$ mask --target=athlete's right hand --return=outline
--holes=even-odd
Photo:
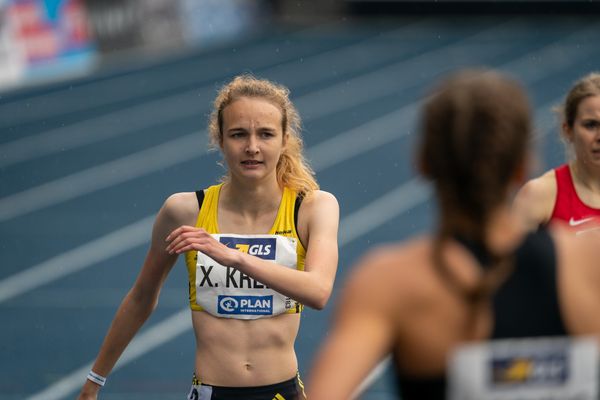
[[[165,240],[168,244],[166,251],[171,254],[180,254],[189,251],[199,251],[207,255],[222,265],[236,267],[239,263],[240,252],[221,243],[212,236],[205,230],[201,228],[191,226],[183,225],[171,232]]]

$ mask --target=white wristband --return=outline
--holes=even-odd
[[[98,374],[91,370],[90,370],[87,376],[87,379],[101,386],[104,386],[106,382],[106,377],[104,377]]]

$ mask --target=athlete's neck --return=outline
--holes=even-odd
[[[231,180],[222,186],[220,196],[220,205],[230,210],[234,210],[239,214],[251,216],[256,216],[271,212],[278,209],[280,203],[283,190],[277,183],[246,185]]]
[[[570,167],[573,180],[576,185],[583,188],[588,191],[596,195],[600,196],[600,168],[596,168],[588,166],[581,162],[575,160],[570,163]]]

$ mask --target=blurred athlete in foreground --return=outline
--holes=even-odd
[[[520,346],[505,346],[503,354],[493,347],[489,357],[475,356],[465,365],[446,367],[464,343],[483,343],[492,339],[598,334],[600,330],[600,246],[577,238],[559,226],[530,233],[511,209],[512,197],[525,178],[531,125],[530,108],[525,92],[518,83],[492,71],[463,71],[444,80],[427,100],[423,109],[422,132],[418,153],[420,170],[433,184],[439,208],[437,228],[433,234],[375,248],[359,261],[344,289],[331,331],[316,360],[308,381],[309,400],[349,399],[373,368],[389,354],[392,358],[402,399],[444,399],[463,383],[450,382],[448,378],[464,371],[467,381],[479,379],[485,384],[473,382],[481,391],[469,397],[464,392],[452,398],[486,400],[486,390],[496,396],[514,381],[527,386],[537,363],[546,360],[546,353],[532,359],[509,353]],[[556,389],[555,381],[542,382],[551,393]]]

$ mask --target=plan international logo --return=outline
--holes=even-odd
[[[273,311],[273,295],[263,296],[248,296],[226,295],[219,295],[217,301],[218,301],[218,314],[234,314],[241,315],[239,314],[252,315],[272,315]]]
[[[276,238],[256,238],[234,237],[222,236],[220,238],[220,242],[231,248],[237,249],[242,252],[267,260],[275,260],[276,252]]]

